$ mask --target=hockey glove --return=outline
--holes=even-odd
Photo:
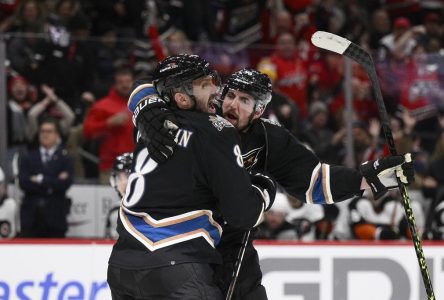
[[[414,181],[414,173],[413,164],[410,153],[407,154],[388,157],[377,160],[365,161],[360,167],[360,171],[362,175],[366,180],[370,187],[374,195],[374,198],[377,199],[384,195],[389,190],[398,188],[398,183],[396,177],[398,177],[403,184],[408,185]]]
[[[253,173],[255,174],[250,174],[250,176],[253,187],[257,188],[262,196],[264,203],[264,211],[266,211],[270,209],[275,199],[276,193],[276,184],[273,179],[272,179],[268,176],[261,173]]]
[[[140,98],[134,110],[133,117],[133,121],[138,130],[140,137],[147,148],[150,155],[156,162],[160,163],[165,162],[168,158],[172,156],[174,148],[177,143],[175,140],[175,134],[179,127],[179,123],[176,119],[174,115],[169,109],[165,101],[155,94],[151,85],[148,84],[144,87],[137,89],[131,94],[129,102],[134,102],[134,99]]]

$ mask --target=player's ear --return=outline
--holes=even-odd
[[[175,93],[174,98],[179,109],[187,109],[191,108],[192,105],[191,100],[188,96],[182,93]]]

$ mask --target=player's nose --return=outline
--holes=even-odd
[[[237,108],[238,107],[240,102],[239,103],[239,99],[240,98],[236,97],[234,98],[233,98],[230,104],[230,107],[235,108]]]

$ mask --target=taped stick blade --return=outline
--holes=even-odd
[[[342,55],[352,42],[344,38],[328,32],[322,31],[317,31],[311,36],[311,41],[316,47],[331,51]]]

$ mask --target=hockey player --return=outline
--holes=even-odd
[[[265,210],[271,205],[275,192],[275,183],[263,174],[250,175],[244,168],[236,131],[230,123],[220,117],[195,111],[207,108],[209,95],[215,91],[212,69],[206,61],[197,56],[179,55],[166,58],[161,62],[154,73],[154,79],[159,90],[169,101],[181,128],[176,132],[177,146],[174,155],[165,164],[156,164],[143,142],[138,143],[134,152],[134,163],[119,213],[118,228],[119,238],[113,248],[108,266],[108,281],[114,299],[223,299],[222,293],[214,282],[212,264],[221,264],[221,257],[215,248],[221,239],[223,220],[235,227],[247,229],[259,223]],[[150,102],[160,100],[149,97],[138,98],[148,85],[135,89],[130,97],[130,105],[135,101],[136,118]]]
[[[115,158],[115,159],[110,177],[110,184],[116,191],[120,199],[124,196],[126,188],[128,182],[128,178],[130,174],[133,160],[133,154],[128,152],[120,155]],[[116,231],[117,223],[119,206],[115,206],[109,210],[106,221],[105,232],[105,238],[118,239],[117,229]]]
[[[116,191],[121,199],[125,194],[126,187],[128,182],[128,178],[130,174],[133,161],[133,153],[126,152],[116,157],[113,166],[112,171],[110,177],[110,184]]]
[[[271,83],[267,76],[253,69],[242,69],[229,77],[221,95],[223,116],[240,131],[242,140],[241,147],[246,169],[266,171],[292,196],[311,204],[332,204],[362,194],[363,190],[368,187],[367,180],[372,183],[373,191],[378,197],[390,188],[398,186],[393,172],[387,174],[386,178],[381,174],[384,170],[394,168],[404,162],[404,156],[382,159],[379,165],[371,163],[361,169],[362,175],[359,171],[341,166],[333,166],[320,162],[318,158],[285,129],[265,119],[260,118],[266,106],[271,99]],[[266,299],[265,288],[260,284],[261,274],[256,251],[250,241],[247,247],[233,299]],[[226,229],[219,249],[227,263],[240,246],[241,236],[239,230]],[[228,287],[231,277],[231,271],[225,268],[223,277],[225,286]],[[410,174],[404,175],[406,183],[411,179],[412,164],[406,166]]]
[[[394,169],[405,184],[409,184],[413,179],[413,169],[410,155],[384,158],[378,161],[371,161],[362,165],[359,171],[341,166],[333,166],[320,162],[318,158],[285,129],[260,117],[271,98],[271,82],[267,76],[253,69],[242,69],[229,77],[221,93],[222,107],[222,114],[241,134],[241,146],[245,168],[252,171],[266,171],[292,196],[311,204],[331,204],[361,195],[364,189],[370,188],[377,199],[390,189],[397,188]],[[241,267],[233,299],[267,299],[265,290],[261,284],[261,273],[257,253],[250,240],[247,246]],[[238,230],[232,230],[228,225],[224,230],[222,241],[218,248],[224,259],[224,268],[221,273],[223,290],[227,289],[231,280],[232,269],[242,242],[243,232]],[[143,140],[154,150],[158,150],[164,160],[171,155],[172,151],[165,151],[158,141],[169,138],[165,132],[151,130],[152,137],[147,137]],[[145,113],[160,124],[167,114],[168,105],[152,109],[145,108]],[[136,125],[147,132],[154,127],[145,119],[137,118]]]

